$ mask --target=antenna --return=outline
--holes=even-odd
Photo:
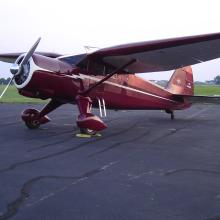
[[[86,53],[90,53],[94,52],[99,49],[101,49],[99,47],[89,46],[84,46],[84,48],[86,52]]]

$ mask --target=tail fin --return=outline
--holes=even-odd
[[[166,89],[173,94],[180,95],[194,95],[194,88],[193,75],[191,66],[187,66],[179,69],[176,69],[169,81],[167,86]]]

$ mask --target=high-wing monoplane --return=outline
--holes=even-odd
[[[82,133],[93,133],[105,129],[107,126],[101,118],[106,115],[106,109],[131,109],[136,110],[140,109],[163,110],[171,115],[172,120],[174,117],[174,111],[184,109],[190,107],[192,103],[204,101],[213,103],[220,102],[219,97],[214,97],[194,96],[194,87],[192,70],[190,65],[218,58],[220,57],[220,33],[210,34],[153,41],[134,43],[116,46],[100,49],[95,52],[75,55],[63,55],[51,53],[45,53],[35,52],[40,41],[40,37],[37,41],[27,53],[0,54],[0,61],[13,63],[10,69],[13,76],[12,79],[20,94],[27,97],[50,100],[42,110],[31,109],[27,109],[22,112],[22,119],[28,128],[33,129],[37,128],[42,124],[49,122],[50,120],[47,114],[64,104],[68,103],[77,104],[79,111],[79,115],[76,121]],[[143,79],[135,75],[135,73],[142,73],[164,71],[175,70],[170,80],[165,88]],[[92,106],[99,108],[101,117],[96,116],[92,112]],[[0,97],[2,97],[7,88],[7,86]]]

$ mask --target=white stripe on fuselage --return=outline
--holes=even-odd
[[[104,81],[103,83],[111,85],[117,87],[132,91],[143,94],[153,97],[161,99],[175,103],[177,103],[176,101],[166,98],[146,92],[126,86],[115,83],[107,80],[108,81]],[[80,75],[65,75],[65,76],[76,79],[89,79],[97,82],[101,80],[101,79],[95,77],[82,74],[78,74]]]

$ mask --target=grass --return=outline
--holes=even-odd
[[[39,99],[37,99],[27,98],[18,94],[17,90],[15,86],[9,86],[8,90],[6,92],[0,102],[9,103],[44,103],[47,102]],[[195,88],[195,95],[206,95],[211,96],[216,95],[220,95],[220,86],[200,86],[196,85]],[[0,95],[1,93],[5,87],[5,85],[0,85]]]
[[[8,90],[6,92],[3,96],[1,100],[0,98],[0,103],[45,103],[45,101],[44,100],[29,98],[22,96],[19,94],[15,86],[9,86]],[[0,85],[0,95],[4,89],[7,86],[3,85]]]
[[[196,85],[195,88],[194,93],[195,91],[195,95],[208,95],[206,96],[220,95],[220,86],[216,85],[211,85],[213,86],[207,85],[200,85],[202,86]]]

